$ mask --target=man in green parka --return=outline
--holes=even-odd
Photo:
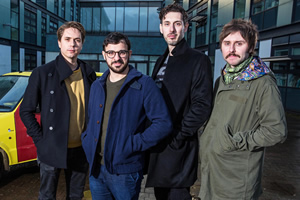
[[[276,84],[275,78],[273,73],[267,65],[258,57],[254,55],[254,49],[256,45],[258,34],[256,27],[251,21],[239,19],[234,19],[224,26],[219,38],[221,50],[224,58],[227,63],[221,72],[221,76],[217,80],[215,86],[214,107],[210,118],[203,133],[200,138],[201,182],[201,187],[199,197],[203,200],[247,200],[258,199],[262,193],[261,182],[265,147],[271,146],[284,141],[287,136],[287,131],[285,115],[281,100],[280,93]]]

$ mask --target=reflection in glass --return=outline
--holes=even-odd
[[[290,67],[290,73],[288,75],[288,85],[289,87],[293,87],[300,88],[300,61],[294,61],[296,62],[291,62]]]
[[[92,18],[93,16],[93,21],[92,26],[93,32],[100,32],[100,8],[93,8],[93,13]]]
[[[139,16],[140,14],[139,27],[139,31],[142,32],[147,32],[147,24],[148,8],[146,7],[140,7],[140,12]]]
[[[286,49],[275,49],[274,52],[274,56],[284,56],[288,55],[289,51],[288,52],[288,48]]]
[[[245,7],[246,3],[245,5],[246,0],[238,0],[240,1],[235,1],[235,9],[234,18],[244,18],[245,16]]]
[[[298,21],[300,20],[300,0],[295,0],[294,3],[293,19],[293,22]]]
[[[300,88],[300,75],[292,74],[288,74],[288,87],[293,87]]]
[[[265,0],[265,9],[268,9],[273,7],[278,6],[278,0]]]
[[[81,22],[87,32],[91,32],[92,30],[92,8],[81,8]],[[50,24],[51,26],[51,21]]]
[[[125,32],[138,32],[138,19],[139,21],[138,15],[139,11],[139,7],[125,7]]]
[[[272,69],[273,71],[280,70],[286,70],[287,68],[287,63],[285,62],[273,62],[272,65]]]
[[[149,17],[148,24],[148,32],[159,32],[159,26],[160,22],[157,10],[159,8],[157,7],[149,7],[149,14],[148,19]]]
[[[104,32],[108,32],[115,31],[115,7],[102,7],[101,10],[101,31]]]
[[[137,63],[137,70],[141,72],[146,75],[147,75],[147,63]]]
[[[287,77],[286,74],[280,74],[276,73],[275,75],[276,81],[278,86],[286,86],[287,81]]]
[[[116,31],[123,32],[124,28],[124,7],[116,7]]]
[[[264,1],[262,0],[254,0],[252,6],[252,15],[256,14],[260,12],[264,11]]]
[[[300,47],[294,47],[293,46],[292,51],[291,55],[297,56],[295,55],[299,56],[300,54]]]
[[[13,110],[19,102],[23,96],[24,93],[27,86],[28,81],[28,77],[12,76],[0,76],[0,111],[8,112]]]

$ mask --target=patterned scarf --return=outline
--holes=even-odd
[[[252,61],[253,57],[252,56],[250,57],[242,62],[242,63],[238,65],[233,68],[227,63],[224,70],[223,71],[224,79],[226,84],[228,84],[232,82],[237,76],[239,76],[250,63]]]
[[[250,57],[252,58],[251,62],[246,65],[246,68],[239,73],[233,79],[227,83],[225,76],[230,72],[227,72],[227,66],[228,64],[224,67],[223,72],[225,83],[227,84],[231,82],[235,79],[236,80],[248,81],[251,80],[256,79],[270,73],[270,74],[274,74],[273,73],[271,70],[259,57],[255,56],[256,57]],[[247,58],[242,64],[246,61],[248,60]]]

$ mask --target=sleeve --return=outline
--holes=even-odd
[[[287,128],[285,114],[284,109],[282,105],[280,94],[275,82],[270,84],[264,82],[263,88],[260,99],[258,103],[259,126],[255,130],[251,130],[242,132],[238,132],[233,135],[234,144],[238,150],[244,150],[253,151],[262,147],[272,146],[280,142],[284,142],[287,136]]]
[[[29,79],[28,85],[25,92],[20,108],[20,117],[24,124],[27,129],[27,134],[32,137],[32,138],[35,144],[36,143],[42,138],[42,132],[41,127],[37,120],[35,116],[36,109],[38,105],[40,105],[41,94],[40,91],[40,80],[38,70],[33,70],[33,71]]]
[[[160,91],[155,84],[153,80],[149,77],[146,82],[144,86],[146,90],[143,92],[144,96],[144,106],[145,112],[147,117],[151,124],[142,132],[134,135],[133,140],[133,151],[142,151],[146,150],[155,145],[164,138],[171,133],[172,129],[172,124],[170,115],[167,107],[162,95]]]
[[[188,137],[194,136],[197,131],[208,119],[211,113],[212,106],[213,84],[212,77],[211,62],[207,56],[202,56],[203,58],[198,61],[197,65],[193,74],[192,81],[192,85],[190,89],[191,90],[190,105],[188,112],[184,116],[181,122],[181,126],[176,129],[174,134],[176,135],[174,139],[173,143],[177,141],[184,140]]]

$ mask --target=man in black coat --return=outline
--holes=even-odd
[[[198,142],[197,131],[206,121],[211,113],[212,91],[212,81],[211,64],[209,58],[205,55],[189,47],[184,38],[184,35],[188,28],[188,17],[184,9],[177,4],[171,4],[160,11],[160,31],[168,45],[166,52],[158,59],[154,68],[152,76],[161,90],[169,109],[172,119],[174,128],[172,134],[168,138],[151,150],[146,187],[154,187],[155,196],[157,200],[187,200],[192,199],[190,192],[190,188],[197,179],[198,153]]]
[[[64,24],[57,30],[58,42],[60,53],[55,60],[33,70],[20,108],[20,115],[23,122],[27,129],[28,136],[31,136],[37,149],[38,162],[40,167],[40,186],[39,199],[56,199],[56,192],[60,170],[64,168],[66,180],[66,188],[67,194],[66,199],[82,200],[88,166],[85,155],[81,145],[81,134],[85,129],[87,122],[87,110],[89,93],[91,84],[97,78],[94,70],[85,63],[77,58],[82,48],[85,36],[85,32],[84,28],[80,23],[71,21]],[[41,111],[41,123],[39,124],[34,114],[38,105]]]

